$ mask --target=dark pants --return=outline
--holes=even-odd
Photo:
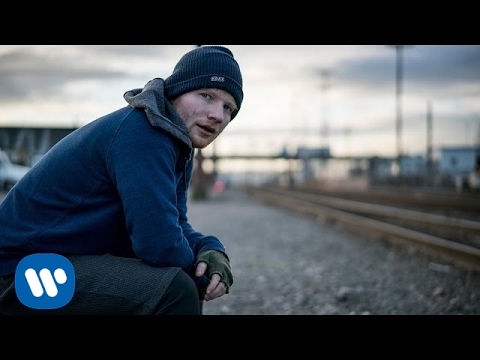
[[[15,290],[14,274],[8,276],[0,277],[0,314],[6,315],[29,314],[43,314],[111,315],[202,315],[202,303],[199,299],[197,287],[191,277],[181,269],[177,267],[157,268],[149,266],[138,259],[117,257],[109,255],[90,255],[88,256],[73,256],[69,257],[75,271],[75,289],[74,296],[68,304],[58,309],[33,309],[25,306],[18,300]]]

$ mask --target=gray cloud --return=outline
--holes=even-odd
[[[475,85],[471,89],[470,96],[479,96],[480,89],[480,46],[430,46],[409,46],[403,49],[403,78],[404,86],[413,91],[437,93],[443,95],[458,87],[459,85],[468,86]],[[394,49],[386,47],[387,51],[383,51],[370,58],[350,59],[339,62],[331,71],[332,77],[339,85],[378,91],[391,90],[395,83],[396,77],[396,54]],[[316,69],[318,75],[321,69]]]
[[[45,98],[54,97],[63,93],[65,87],[68,83],[80,80],[91,79],[101,80],[108,79],[126,77],[128,72],[109,69],[101,60],[93,66],[82,61],[72,61],[68,57],[60,56],[49,53],[39,53],[30,48],[19,48],[0,56],[0,103],[14,101],[28,101],[31,96],[42,94]]]
[[[99,80],[120,79],[132,76],[127,66],[124,70],[110,67],[110,63],[120,59],[124,63],[139,61],[158,61],[169,56],[168,46],[156,45],[80,45],[71,47],[72,53],[63,48],[60,52],[54,46],[48,51],[38,52],[36,47],[19,47],[0,56],[0,102],[19,100],[28,101],[29,96],[40,93],[53,97],[62,94],[63,88],[71,82],[92,79]],[[404,83],[413,91],[440,91],[444,93],[460,85],[476,85],[480,83],[480,46],[463,46],[458,45],[440,46],[419,45],[404,48],[403,55]],[[312,74],[320,79],[320,71],[328,69],[332,85],[356,89],[383,91],[390,91],[395,81],[395,66],[396,62],[395,49],[376,45],[377,51],[373,55],[343,59],[331,67],[309,66],[303,69],[305,74]],[[322,52],[329,50],[312,46],[295,46],[286,48],[279,46],[242,46],[241,52],[252,51],[248,57],[249,61],[254,61],[254,57],[264,57],[271,56],[276,62],[273,68],[281,68],[282,51],[292,52],[303,49],[310,57],[322,59]],[[477,97],[480,90],[478,86],[471,89]]]

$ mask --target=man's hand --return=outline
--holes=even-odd
[[[230,264],[226,256],[221,252],[213,250],[208,250],[203,252],[202,252],[197,256],[196,265],[195,276],[199,277],[205,275],[210,279],[210,281],[206,289],[204,296],[204,300],[209,301],[229,293],[229,289],[233,282],[233,276]]]

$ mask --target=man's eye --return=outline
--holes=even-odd
[[[206,99],[210,99],[212,98],[211,95],[210,95],[206,93],[200,93],[200,95]]]
[[[224,109],[230,114],[232,114],[234,110],[230,106],[226,105],[225,104]]]

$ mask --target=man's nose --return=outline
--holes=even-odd
[[[225,115],[224,113],[223,106],[222,104],[215,104],[210,108],[210,112],[209,116],[219,122],[222,122]]]

